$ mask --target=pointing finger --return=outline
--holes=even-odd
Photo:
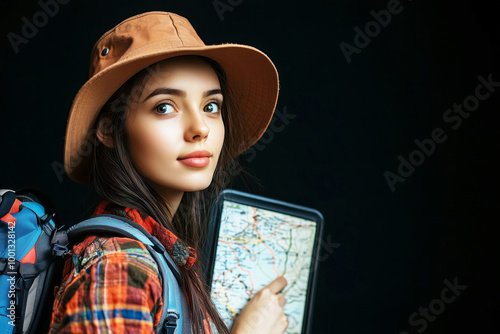
[[[275,294],[281,291],[287,284],[287,283],[286,279],[282,276],[278,277],[269,284],[266,288],[268,288],[271,292]]]

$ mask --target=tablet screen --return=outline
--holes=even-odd
[[[316,234],[317,222],[295,216],[256,207],[227,200],[223,201],[218,240],[215,252],[211,290],[211,295],[219,312],[230,329],[235,318],[253,295],[277,277],[283,275],[287,280],[288,284],[282,291],[287,301],[284,307],[284,311],[288,318],[289,323],[286,333],[301,333],[302,331]]]

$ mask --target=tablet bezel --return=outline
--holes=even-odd
[[[225,200],[284,214],[316,222],[316,233],[313,247],[310,271],[309,275],[302,328],[302,333],[307,334],[311,333],[312,323],[312,317],[317,281],[317,275],[319,263],[319,253],[321,240],[323,231],[324,219],[321,213],[317,210],[311,208],[269,198],[248,193],[231,189],[226,189],[218,196],[211,209],[206,241],[204,247],[205,260],[203,269],[206,275],[206,280],[210,292],[212,284],[213,272],[215,264],[215,258],[223,206]]]

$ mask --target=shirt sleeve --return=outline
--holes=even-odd
[[[155,326],[159,323],[162,306],[162,289],[156,264],[144,245],[139,242],[125,238],[110,238],[92,243],[85,251],[83,256],[73,257],[74,267],[62,284],[56,296],[50,333],[155,333]]]

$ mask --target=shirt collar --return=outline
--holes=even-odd
[[[197,254],[195,249],[184,244],[177,236],[162,225],[157,222],[150,216],[136,209],[119,206],[108,201],[102,201],[95,211],[93,215],[106,214],[111,214],[127,218],[140,225],[147,230],[150,234],[158,239],[179,266],[185,266],[188,270],[192,267],[196,260]]]

